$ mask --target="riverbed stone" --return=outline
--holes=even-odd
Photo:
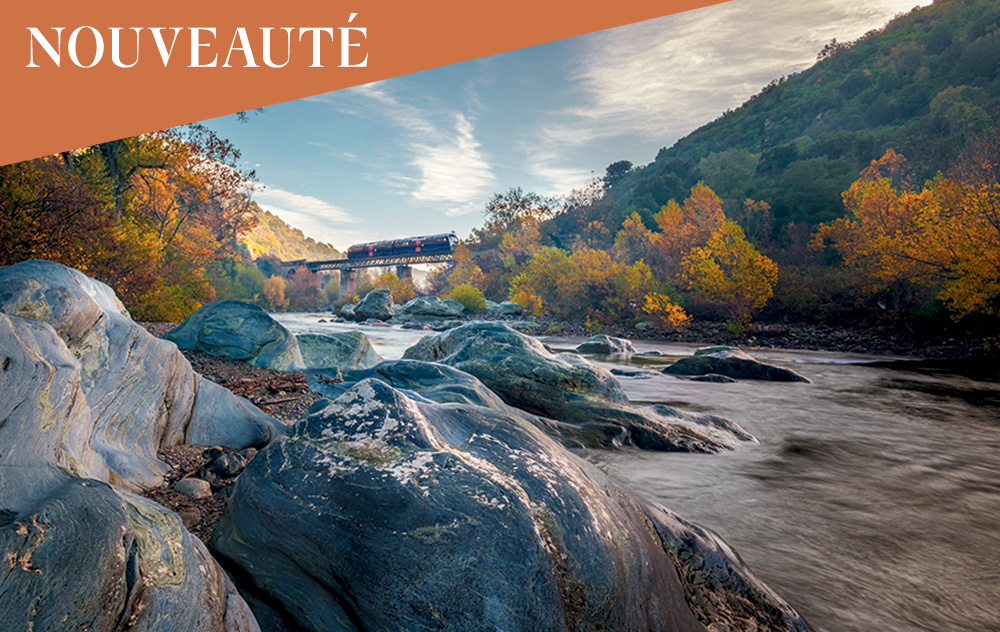
[[[406,303],[402,309],[403,313],[418,316],[430,316],[446,318],[454,318],[462,315],[464,311],[464,307],[461,303],[451,300],[442,300],[435,296],[421,296],[413,299]]]
[[[93,412],[84,393],[82,365],[49,323],[0,314],[0,458],[0,558],[8,562],[0,566],[0,630],[53,630],[75,629],[118,630],[128,621],[131,629],[156,630],[252,631],[259,629],[246,605],[204,547],[182,527],[178,516],[151,502],[106,483],[130,483],[103,458],[110,453],[112,464],[124,472],[141,470],[143,463],[152,459],[148,445],[130,443],[143,433],[119,438],[119,450],[109,451],[106,444],[116,437],[98,435],[106,420]],[[134,451],[134,462],[126,463],[123,456]]]
[[[376,289],[368,293],[354,309],[354,320],[362,322],[370,319],[380,321],[386,321],[391,319],[395,314],[395,305],[390,290],[386,289]]]
[[[296,337],[306,369],[322,368],[361,369],[374,366],[382,361],[382,357],[376,352],[369,338],[362,332],[353,330],[342,332],[336,332],[321,334],[300,334]]]
[[[722,541],[664,509],[637,498],[522,419],[487,407],[416,400],[376,379],[364,379],[316,413],[293,425],[280,441],[262,450],[239,479],[210,545],[247,588],[264,630],[576,630],[808,630],[798,615],[752,575]]]
[[[204,306],[186,319],[178,328],[164,335],[165,339],[172,341],[180,348],[190,349],[245,362],[252,365],[283,371],[300,370],[305,367],[294,335],[258,306],[240,301],[227,300]]]
[[[629,340],[620,338],[610,337],[604,334],[598,334],[589,338],[575,348],[576,353],[602,355],[619,354],[634,354],[635,350],[632,344]]]
[[[196,499],[212,497],[212,490],[209,481],[199,478],[188,477],[180,480],[175,483],[173,488],[176,492]]]
[[[575,353],[552,354],[537,340],[497,322],[472,322],[441,334],[426,337],[405,351],[403,358],[446,364],[473,375],[510,405],[537,416],[556,420],[546,430],[564,437],[568,444],[595,447],[614,447],[632,445],[645,449],[711,452],[735,445],[738,439],[734,438],[721,444],[678,419],[663,420],[660,416],[630,407],[617,381],[608,371],[595,366]]]
[[[693,356],[682,358],[664,369],[664,373],[677,376],[695,376],[713,374],[725,376],[735,379],[744,379],[799,382],[810,382],[809,379],[789,369],[761,362],[738,348],[723,346],[716,346],[696,350]]]
[[[502,315],[519,315],[523,313],[523,307],[517,303],[512,301],[503,301],[498,306],[498,313]]]
[[[71,357],[77,366],[82,405],[86,408],[87,422],[73,424],[73,455],[89,461],[92,476],[135,491],[160,485],[169,467],[155,456],[160,447],[182,443],[219,444],[238,449],[267,443],[283,430],[284,426],[243,399],[197,375],[173,343],[154,337],[130,318],[109,287],[61,264],[44,261],[30,261],[0,268],[0,311],[7,315],[0,336],[0,352],[10,358],[24,353],[26,343],[45,365],[62,366]],[[43,322],[57,333],[55,340],[28,323]],[[10,374],[12,394],[25,386],[17,380],[37,379],[21,373],[16,381]],[[80,445],[101,456],[98,462]],[[39,374],[52,373],[55,369],[40,369]],[[30,320],[17,318],[16,314],[26,314]],[[42,415],[34,422],[45,425]]]

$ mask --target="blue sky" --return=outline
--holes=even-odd
[[[833,37],[846,42],[927,0],[732,0],[723,4],[276,105],[240,124],[233,115],[205,122],[241,149],[245,166],[256,169],[262,189],[254,195],[258,203],[308,235],[341,249],[360,241],[451,231],[464,238],[482,222],[482,208],[493,193],[517,187],[549,195],[564,195],[598,177],[609,163],[625,158],[638,165],[650,163],[658,150],[743,102],[774,78],[804,69],[815,62],[816,53]]]

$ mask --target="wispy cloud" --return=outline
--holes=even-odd
[[[481,143],[476,139],[474,123],[469,119],[475,114],[459,112],[434,100],[426,106],[413,104],[404,97],[389,91],[381,81],[347,90],[350,97],[358,97],[367,103],[361,108],[350,98],[341,107],[354,114],[368,118],[378,117],[403,128],[405,137],[400,141],[408,157],[405,162],[416,169],[416,174],[402,174],[397,172],[390,176],[387,185],[404,193],[417,202],[440,204],[447,215],[460,215],[475,211],[480,206],[490,187],[496,180],[493,170],[483,153]],[[470,109],[475,110],[480,104],[474,98]]]
[[[573,105],[552,113],[536,133],[547,149],[531,156],[536,174],[566,174],[583,147],[592,148],[603,141],[630,138],[646,152],[656,151],[650,144],[669,145],[695,128],[716,118],[726,109],[737,107],[775,77],[803,70],[814,63],[818,50],[832,38],[847,42],[917,4],[916,0],[816,0],[806,3],[795,0],[739,0],[605,31],[580,40],[579,65],[569,73],[577,89]]]
[[[288,224],[303,231],[307,235],[319,240],[330,243],[341,249],[355,242],[368,240],[372,234],[359,225],[359,220],[345,210],[333,204],[312,196],[291,192],[275,186],[264,185],[262,189],[255,192],[254,199],[263,208],[277,215]]]

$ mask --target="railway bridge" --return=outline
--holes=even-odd
[[[329,260],[309,261],[305,259],[281,262],[281,274],[286,277],[299,268],[305,267],[313,272],[336,270],[341,272],[340,297],[348,296],[356,292],[356,274],[358,269],[395,267],[397,277],[401,279],[412,278],[412,265],[419,264],[450,263],[454,261],[452,251],[444,252],[416,253],[376,256],[361,258],[349,258]]]

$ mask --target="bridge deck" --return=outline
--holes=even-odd
[[[447,252],[364,258],[360,259],[342,259],[319,261],[307,261],[303,260],[286,262],[282,262],[283,267],[295,267],[304,266],[314,272],[321,270],[341,270],[380,267],[388,267],[401,265],[416,264],[444,263],[453,261],[453,253]]]

